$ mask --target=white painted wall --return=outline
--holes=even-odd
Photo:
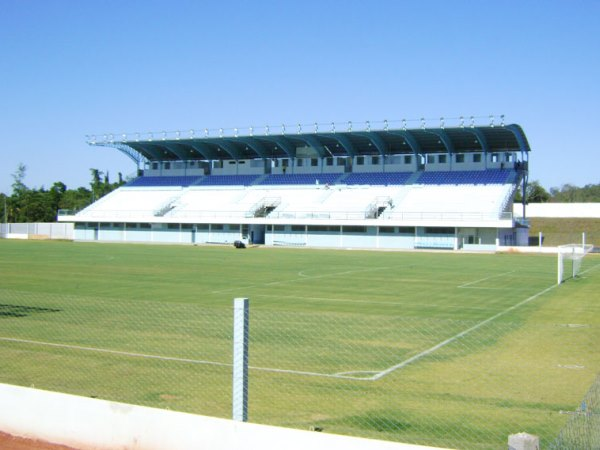
[[[106,450],[198,450],[202,449],[219,450],[257,449],[264,450],[278,449],[297,450],[433,450],[428,447],[365,439],[246,423],[88,398],[3,384],[0,384],[0,430],[13,435],[42,440],[83,449]]]
[[[532,218],[600,218],[600,203],[531,203],[526,206],[526,216]],[[522,204],[515,204],[513,208],[514,215],[518,217],[522,217]]]

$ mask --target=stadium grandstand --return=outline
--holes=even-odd
[[[514,194],[520,186],[527,187],[529,144],[521,126],[514,124],[461,125],[430,128],[423,122],[418,128],[390,127],[387,122],[379,129],[353,130],[350,121],[341,130],[332,123],[327,131],[320,131],[317,123],[310,132],[286,132],[284,125],[272,133],[267,126],[260,135],[251,128],[244,134],[235,129],[227,135],[221,128],[215,137],[207,131],[200,137],[194,131],[128,136],[116,139],[110,134],[102,139],[88,138],[89,145],[112,147],[124,153],[138,165],[137,177],[79,212],[60,212],[59,220],[75,223],[74,237],[78,240],[205,244],[231,244],[237,241],[262,245],[357,248],[494,250],[503,245],[527,245],[528,232],[525,213],[516,218],[512,215]]]

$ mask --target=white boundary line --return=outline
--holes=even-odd
[[[0,341],[45,346],[75,350],[112,354],[122,356],[169,361],[225,367],[232,367],[232,364],[206,360],[200,360],[185,358],[156,355],[107,349],[95,347],[90,347],[67,344],[53,343],[51,342],[5,337],[0,336]],[[334,374],[325,373],[263,367],[249,366],[249,369],[266,372],[290,374],[330,378],[357,380],[369,380],[369,378],[344,375],[344,373]],[[344,372],[347,373],[362,373],[359,371],[353,372]],[[370,371],[371,374],[377,371]]]
[[[370,378],[372,381],[378,380],[389,374],[410,364],[451,343],[463,336],[504,315],[534,300],[558,286],[555,284],[516,304],[465,330],[443,341],[426,350],[382,371]]]
[[[600,264],[595,264],[597,265],[592,266],[585,270],[581,272],[580,271],[580,275],[591,271],[596,269],[596,268],[600,267]]]
[[[286,280],[274,281],[244,286],[211,291],[211,294],[216,294],[233,291],[237,291],[251,288],[269,286],[291,283],[307,281],[306,280],[327,278],[352,274],[392,269],[393,268],[388,266],[386,267],[380,267],[356,270],[351,270],[327,274],[308,276],[304,275],[299,277]]]
[[[267,298],[290,299],[294,299],[310,301],[314,301],[338,303],[349,303],[381,305],[392,306],[401,306],[406,307],[407,303],[403,302],[387,301],[378,301],[354,299],[342,298],[312,297],[293,295],[289,295],[261,294],[253,295],[253,298],[259,298],[263,297]],[[464,305],[447,305],[423,303],[416,303],[412,304],[408,304],[408,306],[414,305],[447,309],[458,308],[468,310],[489,310],[489,308],[474,306],[465,307]]]
[[[137,357],[142,358],[181,362],[199,364],[222,366],[230,366],[233,364],[204,360],[198,360],[185,358],[173,357],[140,353],[106,349],[95,347],[90,347],[56,343],[15,338],[4,337],[0,337],[0,341],[21,343],[45,346],[75,350],[89,351],[112,354],[123,356]]]
[[[472,285],[491,279],[500,277],[516,272],[513,270],[507,272],[490,276],[480,279],[467,283],[458,286],[458,288],[467,288]],[[503,288],[478,288],[481,289],[505,289]]]

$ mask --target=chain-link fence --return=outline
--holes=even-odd
[[[548,447],[553,450],[572,449],[600,449],[600,376],[598,376],[592,386],[586,394],[581,403],[575,411],[561,411],[561,413],[569,415],[568,422],[561,431],[558,438]]]
[[[373,314],[279,311],[251,307],[249,324],[248,420],[252,422],[419,444],[466,449],[506,448],[508,434],[524,431],[540,436],[543,448],[596,448],[561,445],[568,442],[592,442],[598,445],[598,380],[581,403],[593,377],[589,368],[581,365],[580,356],[590,349],[586,346],[599,336],[597,328],[587,325],[530,323],[497,319],[482,322]],[[131,403],[228,418],[232,416],[233,307],[229,298],[224,306],[210,308],[195,304],[146,300],[132,301],[27,293],[0,289],[0,382],[16,384]]]

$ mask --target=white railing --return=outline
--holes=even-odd
[[[496,116],[471,116],[409,119],[345,121],[341,122],[321,122],[235,127],[207,128],[180,130],[169,130],[138,132],[104,133],[86,135],[86,143],[93,145],[100,145],[133,142],[148,142],[168,140],[186,140],[204,138],[236,138],[242,136],[296,135],[294,134],[364,131],[385,131],[394,129],[437,128],[444,128],[450,126],[472,127],[481,125],[486,126],[491,125],[504,126],[504,115]]]
[[[430,220],[443,221],[459,221],[463,222],[474,221],[485,221],[512,220],[513,216],[511,212],[495,213],[455,212],[395,212],[385,214],[376,220],[383,222],[395,220],[407,221]],[[335,220],[359,220],[372,219],[365,211],[353,212],[309,211],[295,211],[271,212],[266,218],[273,219],[288,219]],[[172,211],[168,213],[169,219],[178,219],[240,218],[247,218],[248,210],[210,210],[187,210],[185,211]],[[84,219],[106,219],[110,220],[127,219],[134,219],[138,220],[146,218],[149,222],[155,219],[154,210],[131,210],[125,211],[121,210],[113,211],[105,210],[88,212],[79,215],[78,217]]]
[[[497,213],[491,212],[487,213],[467,212],[399,212],[396,211],[385,214],[382,218],[384,220],[437,220],[470,221],[487,221],[512,220],[512,213],[508,212]]]

